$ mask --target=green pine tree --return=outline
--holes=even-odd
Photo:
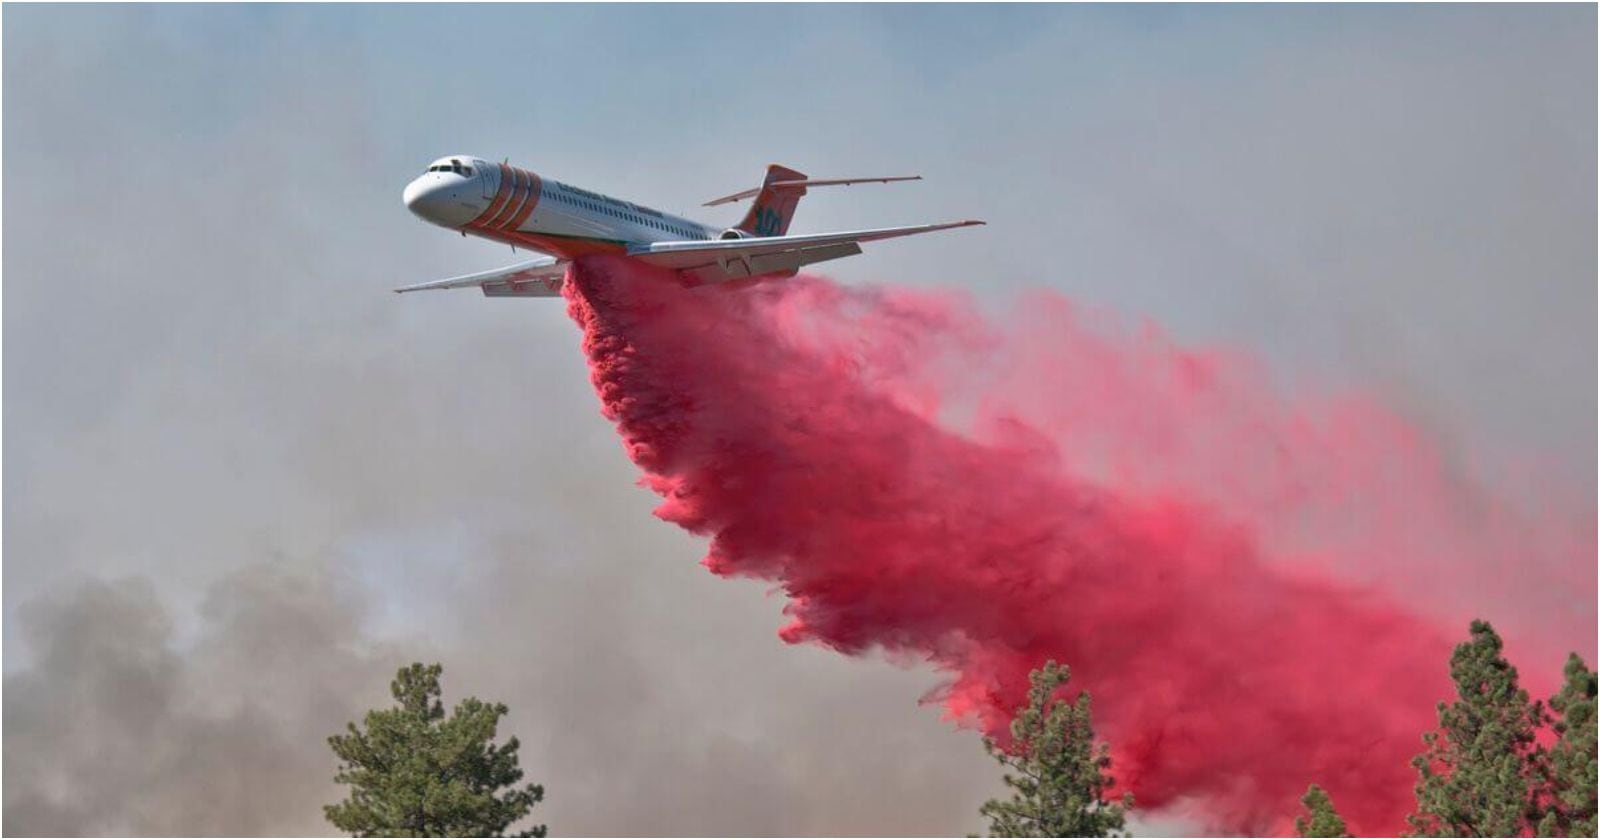
[[[1545,775],[1543,751],[1535,742],[1544,715],[1541,702],[1530,702],[1527,692],[1518,687],[1517,672],[1502,656],[1502,641],[1487,621],[1473,621],[1469,640],[1455,647],[1449,668],[1459,699],[1438,705],[1439,728],[1422,736],[1427,749],[1412,761],[1420,776],[1416,787],[1417,811],[1407,818],[1416,837],[1510,837],[1531,834],[1539,822],[1541,781]]]
[[[1009,801],[989,800],[979,812],[990,820],[989,835],[999,837],[1125,837],[1125,810],[1132,806],[1131,793],[1114,803],[1105,797],[1115,781],[1106,773],[1111,763],[1108,746],[1095,743],[1091,722],[1091,702],[1088,693],[1080,693],[1074,703],[1055,695],[1071,676],[1068,669],[1052,661],[1032,673],[1028,705],[1016,713],[1011,726],[1012,744],[1005,750],[987,738],[984,747],[1008,770],[1003,782],[1014,791]]]
[[[1537,829],[1541,836],[1595,837],[1597,832],[1596,811],[1597,765],[1596,676],[1575,652],[1569,656],[1564,670],[1565,686],[1549,701],[1551,728],[1558,738],[1549,751],[1549,774],[1544,816]]]
[[[519,741],[513,737],[503,746],[493,745],[498,722],[508,711],[506,706],[468,698],[457,704],[448,718],[440,701],[442,666],[415,664],[401,669],[390,687],[398,707],[367,712],[364,731],[351,722],[346,733],[328,738],[341,763],[334,781],[351,786],[350,795],[342,802],[324,807],[327,819],[339,829],[358,837],[429,836],[500,836],[512,824],[524,818],[543,797],[542,786],[511,787],[524,777],[518,766]],[[515,836],[544,837],[546,828],[542,824]]]
[[[1309,838],[1340,838],[1349,837],[1345,822],[1335,809],[1329,796],[1319,785],[1311,784],[1301,801],[1308,813],[1305,817],[1296,817],[1295,826],[1298,836]]]

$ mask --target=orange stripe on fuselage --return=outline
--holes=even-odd
[[[485,227],[496,229],[503,229],[504,225],[516,212],[526,198],[527,190],[527,184],[520,169],[510,167],[513,183],[511,197],[496,215],[486,223]]]
[[[500,163],[501,180],[497,192],[487,208],[467,226],[476,234],[485,238],[535,250],[564,259],[574,259],[588,255],[625,253],[626,247],[620,243],[577,237],[556,236],[518,230],[531,215],[542,195],[542,179],[533,173]]]
[[[500,164],[500,181],[496,193],[487,208],[467,226],[470,227],[479,228],[487,224],[488,220],[502,208],[510,193],[510,179],[507,171],[509,167],[505,164]]]
[[[529,187],[528,197],[523,206],[503,228],[509,232],[517,232],[530,215],[541,197],[542,187],[542,180],[532,172],[519,170],[524,175]]]

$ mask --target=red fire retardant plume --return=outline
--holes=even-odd
[[[1092,692],[1097,733],[1112,744],[1116,780],[1147,810],[1173,806],[1224,831],[1286,832],[1309,782],[1323,784],[1356,831],[1396,833],[1413,804],[1411,759],[1434,720],[1434,704],[1450,694],[1446,660],[1473,611],[1513,624],[1530,645],[1594,625],[1593,523],[1504,511],[1472,494],[1409,425],[1360,397],[1296,402],[1273,393],[1247,357],[1178,349],[1153,328],[1096,330],[1064,299],[1039,295],[1002,329],[989,326],[963,296],[842,287],[808,276],[745,287],[681,288],[670,275],[608,257],[582,261],[568,276],[569,313],[580,325],[602,407],[662,503],[657,515],[711,540],[705,565],[716,574],[776,581],[789,598],[784,640],[928,661],[950,676],[937,698],[955,718],[1002,736],[1035,668],[1051,657],[1072,667],[1072,687]],[[1553,642],[1538,667],[1558,673],[1561,654]]]

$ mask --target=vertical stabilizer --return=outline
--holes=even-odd
[[[803,183],[789,186],[774,186],[775,182],[805,181],[807,176],[801,172],[773,163],[768,168],[762,187],[749,211],[736,228],[754,236],[780,236],[787,233],[799,200],[807,191]]]

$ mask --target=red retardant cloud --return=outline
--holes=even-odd
[[[1039,295],[1003,330],[988,324],[964,296],[875,288],[849,289],[809,276],[748,286],[684,289],[668,274],[605,256],[579,262],[566,290],[604,410],[661,503],[658,516],[711,540],[705,565],[716,574],[775,581],[789,598],[784,640],[824,644],[848,655],[877,650],[932,663],[950,678],[937,696],[951,715],[1002,738],[1032,670],[1051,657],[1072,667],[1071,687],[1092,692],[1097,733],[1112,745],[1116,780],[1145,809],[1178,806],[1228,832],[1288,832],[1308,783],[1323,784],[1356,832],[1395,834],[1413,803],[1411,759],[1449,686],[1449,651],[1473,614],[1508,623],[1541,657],[1535,670],[1559,673],[1561,645],[1587,639],[1594,622],[1593,519],[1535,521],[1485,502],[1448,469],[1418,431],[1368,398],[1289,401],[1244,355],[1179,349],[1153,328],[1095,331],[1066,300]]]

